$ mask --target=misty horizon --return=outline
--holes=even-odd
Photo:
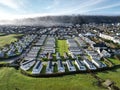
[[[44,1],[40,0],[36,0],[35,2],[31,0],[0,0],[0,20],[11,20],[18,19],[31,18],[47,16],[52,16],[69,15],[97,15],[114,16],[119,16],[120,14],[119,9],[120,11],[120,1],[118,0],[96,0],[98,1],[92,0],[60,0],[46,0]]]

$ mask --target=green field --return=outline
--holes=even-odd
[[[104,88],[102,88],[97,86],[97,80],[93,78],[90,74],[81,74],[69,75],[61,77],[47,78],[33,78],[22,75],[19,70],[15,70],[14,68],[1,68],[0,71],[0,90],[64,90],[62,89],[67,90],[108,90]],[[101,78],[105,80],[108,79],[112,80],[113,81],[114,81],[116,86],[120,86],[120,81],[119,77],[120,73],[120,69],[116,69],[116,70],[109,71],[105,71],[97,73],[96,75]]]
[[[0,33],[0,36],[5,35],[5,33]]]
[[[97,73],[97,76],[105,80],[105,79],[109,79],[115,82],[116,86],[118,86],[120,89],[120,67],[119,69],[115,69],[110,71],[105,71]]]
[[[115,65],[120,65],[120,60],[119,60],[112,58],[108,58],[109,62],[110,61]]]
[[[19,73],[21,72],[12,68],[1,68],[0,71],[0,90],[104,90],[94,84],[97,82],[96,79],[95,79],[89,74],[78,74],[65,76],[61,77],[51,78],[33,78],[25,76]]]
[[[57,51],[61,54],[59,55],[63,56],[65,52],[68,52],[68,46],[66,40],[57,40],[57,47],[58,45]]]
[[[11,35],[0,36],[0,48],[11,43],[12,42],[17,41],[18,37],[22,36],[22,34],[9,34]]]
[[[83,74],[67,75],[62,77],[44,78],[33,78],[26,76],[22,75],[19,70],[15,70],[14,68],[7,68],[3,67],[5,68],[0,68],[0,90],[108,90],[97,86],[97,80],[89,74]],[[120,85],[120,69],[115,69],[110,71],[111,70],[96,73],[97,76],[104,80],[109,79],[115,82],[115,85],[119,87]],[[59,53],[60,51],[60,55],[63,56],[64,52],[68,52],[68,46],[66,42],[66,40],[57,40],[57,48],[56,48]],[[13,35],[10,35],[0,37],[0,41],[2,37],[5,37],[3,38],[4,40],[8,40],[10,39],[7,38],[11,38],[14,40],[10,42],[12,42],[16,40],[18,39],[16,37],[20,35],[16,35],[12,34]],[[112,63],[116,65],[116,64],[120,64],[120,61],[115,59],[108,58]],[[44,66],[44,70],[43,68],[42,73],[45,73],[46,66]],[[54,67],[54,71],[57,72],[57,65],[55,69]],[[4,43],[2,45],[5,43],[9,44],[10,43],[9,41],[7,42],[4,41]],[[32,69],[29,71],[28,71],[30,74]],[[66,65],[66,71],[68,72]],[[0,42],[1,44],[1,40]]]

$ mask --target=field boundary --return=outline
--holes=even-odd
[[[42,78],[42,77],[46,78],[53,77],[59,77],[67,75],[79,74],[82,73],[80,74],[89,73],[89,70],[86,71],[78,71],[68,72],[64,72],[60,73],[58,72],[50,74],[41,74],[37,75],[33,74],[35,75],[25,72],[27,71],[25,71],[21,69],[20,70],[21,74],[22,74],[26,76],[38,78]],[[120,68],[120,65],[116,65],[112,67],[103,68],[95,70],[90,70],[91,72],[95,73],[96,72],[100,72],[104,71],[109,70]]]

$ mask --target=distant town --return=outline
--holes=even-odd
[[[1,48],[0,51],[0,58],[5,59],[13,58],[12,59],[7,61],[10,62],[14,62],[19,59],[21,60],[20,67],[21,70],[28,71],[32,66],[33,68],[31,72],[33,73],[31,74],[40,74],[43,68],[46,66],[45,74],[46,73],[54,73],[54,68],[57,68],[57,72],[66,72],[66,70],[71,72],[72,71],[80,70],[81,71],[85,71],[88,69],[92,70],[96,70],[100,68],[106,68],[112,65],[108,63],[103,59],[107,59],[109,63],[109,59],[115,55],[119,55],[120,53],[119,45],[120,43],[120,33],[118,29],[120,28],[120,24],[118,23],[116,24],[87,24],[79,25],[79,24],[67,26],[55,27],[56,26],[51,27],[47,27],[17,26],[2,26],[0,27],[0,31],[1,33],[10,34],[14,34],[18,33],[23,35],[16,41],[11,43],[11,44]],[[18,58],[16,60],[16,57],[20,57]],[[63,44],[61,46],[60,42],[61,43]]]
[[[119,32],[120,27],[120,23],[110,24],[99,24],[92,23],[88,24],[80,24],[68,25],[46,27],[36,26],[25,26],[5,25],[1,25],[0,28],[0,40],[7,38],[5,42],[6,44],[2,46],[2,42],[1,40],[0,52],[0,62],[1,67],[13,67],[20,71],[21,74],[35,78],[36,77],[57,77],[67,75],[82,73],[89,73],[91,74],[95,72],[100,72],[108,70],[110,70],[115,67],[120,65],[120,30]],[[103,83],[110,82],[110,86],[112,84],[112,81],[107,81]],[[103,86],[108,87],[106,84]],[[17,39],[12,39],[15,38]]]

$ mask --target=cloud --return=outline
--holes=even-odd
[[[14,0],[0,0],[0,4],[7,6],[11,8],[17,9],[19,6],[19,4],[18,6],[15,2],[14,4]]]
[[[53,1],[52,5],[50,5],[44,9],[51,9],[59,5],[59,4],[61,0],[53,0]]]
[[[19,9],[24,6],[24,2],[27,0],[0,0],[0,4],[4,6],[7,6],[8,7],[16,10]]]
[[[116,4],[107,5],[102,7],[99,7],[91,10],[85,11],[88,12],[100,10],[108,9],[120,6],[120,3],[116,3]]]
[[[77,12],[78,10],[79,13],[83,13],[87,11],[85,10],[89,10],[91,6],[95,6],[105,1],[106,0],[95,0],[97,1],[93,0],[87,0],[86,2],[84,1],[79,4],[79,5],[80,6],[76,5],[78,7],[73,6],[75,7],[71,6],[73,8],[69,8],[60,10],[58,11],[63,11],[60,13],[66,14],[73,13],[73,14]]]
[[[102,11],[98,13],[101,13],[106,11],[103,9],[107,9],[115,7],[120,6],[120,3],[118,2],[116,2],[112,3],[112,0],[45,0],[43,4],[42,2],[43,5],[41,5],[42,0],[36,0],[36,2],[32,0],[0,0],[0,19],[15,19],[20,18],[35,17],[40,16],[57,15],[63,15],[80,14],[86,14],[91,13],[89,14],[96,13],[98,12],[95,12],[100,10]],[[111,12],[107,11],[108,14],[111,14],[109,13]],[[49,6],[45,8],[46,5],[48,5]],[[8,9],[9,7],[10,9],[10,10]],[[115,12],[114,10],[113,12]],[[116,12],[117,14],[117,11]]]
[[[56,16],[61,14],[55,13],[41,13],[31,14],[17,15],[13,15],[5,12],[1,12],[0,15],[1,13],[0,18],[0,20],[12,20],[17,19],[30,18],[38,17],[47,16]]]

